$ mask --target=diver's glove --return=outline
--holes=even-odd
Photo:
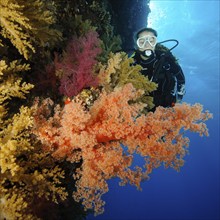
[[[184,95],[185,95],[186,91],[185,90],[185,84],[182,84],[178,86],[178,89],[176,97],[177,100],[176,101],[177,103],[181,103]]]
[[[181,95],[177,94],[176,103],[181,103],[183,98],[183,95]]]

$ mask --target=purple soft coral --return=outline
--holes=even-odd
[[[94,67],[97,62],[96,57],[101,53],[100,42],[97,32],[93,31],[89,31],[84,37],[76,38],[72,39],[67,46],[66,52],[61,60],[55,60],[55,66],[56,70],[62,72],[62,76],[60,81],[61,83],[59,89],[60,93],[69,97],[75,96],[83,89],[89,87],[98,85],[98,80],[93,71]]]

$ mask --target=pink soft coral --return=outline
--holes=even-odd
[[[59,89],[60,93],[69,97],[77,95],[82,89],[87,87],[96,86],[98,82],[97,78],[94,74],[94,67],[97,62],[96,59],[97,55],[101,53],[100,40],[99,40],[97,32],[91,31],[84,36],[77,39],[76,37],[71,40],[68,45],[65,53],[62,59],[58,59],[56,56],[55,63],[55,67],[57,72],[61,72],[60,88]]]
[[[181,134],[182,129],[188,129],[201,134],[209,135],[204,121],[212,116],[208,112],[202,113],[202,109],[201,105],[197,104],[193,106],[186,104],[177,105],[173,108],[166,108],[158,107],[155,112],[144,115],[140,113],[144,105],[136,104],[130,106],[129,101],[136,98],[140,92],[136,91],[130,83],[123,87],[110,93],[103,92],[98,99],[89,110],[85,110],[80,101],[76,98],[74,99],[61,110],[56,110],[56,114],[48,120],[39,117],[42,108],[39,108],[35,118],[35,133],[45,146],[45,150],[49,150],[56,159],[65,158],[73,162],[77,162],[82,159],[82,165],[75,174],[77,190],[74,194],[75,201],[81,200],[86,208],[94,208],[96,213],[102,213],[104,203],[101,199],[101,195],[108,191],[108,185],[106,181],[113,177],[120,177],[122,185],[129,183],[140,188],[140,182],[147,177],[151,173],[153,169],[163,164],[167,167],[172,167],[178,170],[184,163],[183,158],[187,151],[189,140]],[[146,163],[142,168],[138,167],[132,169],[134,153],[138,153],[145,159]],[[127,146],[127,152],[123,146]]]

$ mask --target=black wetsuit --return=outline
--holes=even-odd
[[[177,101],[181,101],[185,92],[185,78],[182,70],[172,54],[169,51],[167,52],[156,50],[150,57],[149,59],[145,60],[142,59],[138,51],[132,56],[135,60],[135,64],[139,64],[143,67],[142,74],[148,77],[149,80],[158,84],[157,90],[152,93],[154,100],[155,107],[160,106],[166,107],[170,107],[174,105]]]

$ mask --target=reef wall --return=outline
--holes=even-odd
[[[110,4],[112,11],[112,20],[116,33],[120,35],[122,40],[122,49],[126,51],[134,47],[133,42],[134,42],[133,37],[136,32],[142,28],[147,26],[147,19],[148,15],[150,12],[149,4],[150,0],[133,0],[129,1],[125,0],[120,1],[114,0],[107,0]]]
[[[152,98],[149,94],[158,87],[141,74],[141,66],[133,64],[133,60],[124,52],[117,52],[131,46],[133,32],[143,26],[143,19],[138,16],[146,11],[147,16],[147,6],[143,6],[143,1],[114,1],[58,0],[5,0],[0,2],[0,219],[84,219],[88,213],[101,214],[104,210],[103,194],[108,192],[108,179],[119,177],[121,185],[131,184],[140,189],[142,181],[147,179],[153,170],[159,166],[169,167],[179,170],[184,164],[184,157],[188,150],[189,140],[185,135],[185,129],[204,135],[208,135],[208,130],[204,122],[213,116],[207,111],[203,111],[202,105],[196,104],[192,106],[186,103],[178,104],[173,108],[165,108],[159,107],[154,113],[147,111],[153,107]],[[139,154],[147,162],[141,167],[137,167],[133,159],[135,154]],[[124,3],[134,2],[133,6]]]

